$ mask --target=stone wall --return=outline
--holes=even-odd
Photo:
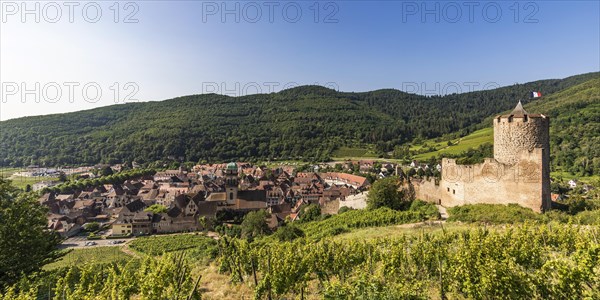
[[[437,185],[433,180],[414,182],[416,198],[450,207],[460,205],[483,203],[492,204],[504,204],[515,203],[539,212],[549,208],[550,200],[545,195],[544,169],[542,165],[542,160],[544,156],[543,149],[536,148],[531,151],[522,151],[519,156],[518,163],[511,165],[501,163],[491,158],[486,159],[484,163],[472,165],[457,165],[454,159],[442,159],[442,178]],[[547,185],[549,191],[549,179]]]
[[[367,201],[368,191],[364,191],[355,195],[346,196],[344,201],[340,201],[339,206],[340,208],[346,206],[344,207],[349,207],[355,209],[362,209],[366,208],[367,204]]]
[[[337,200],[328,201],[322,205],[321,206],[321,213],[324,214],[328,214],[333,215],[338,213],[340,205],[340,201],[339,199],[335,199]]]

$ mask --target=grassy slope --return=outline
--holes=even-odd
[[[43,269],[50,270],[70,266],[79,265],[83,263],[110,263],[123,260],[133,259],[133,257],[121,251],[121,246],[108,246],[104,247],[98,247],[75,249],[67,253],[67,254],[57,261],[46,265]]]
[[[430,158],[433,156],[438,156],[441,154],[459,154],[471,148],[475,148],[484,143],[493,143],[493,133],[492,128],[485,128],[476,131],[464,137],[456,139],[446,140],[438,138],[430,139],[419,145],[411,145],[410,150],[419,150],[425,147],[433,147],[438,150],[415,155],[414,159],[421,160]],[[365,158],[376,158],[377,154],[365,148],[356,148],[342,147],[334,153],[334,160],[356,159]],[[448,146],[448,141],[451,141],[453,145]]]
[[[13,174],[22,170],[22,168],[0,168],[0,177],[7,178],[13,175]]]
[[[434,147],[439,150],[420,154],[415,156],[415,159],[420,160],[431,158],[433,156],[438,156],[441,154],[459,154],[471,148],[476,148],[482,144],[487,143],[493,143],[493,131],[491,127],[478,130],[462,138],[450,140],[453,145],[449,146],[447,144],[448,140],[444,140],[439,142],[435,142],[435,139],[427,140],[424,144]],[[423,147],[423,145],[412,146],[410,150],[417,150]]]

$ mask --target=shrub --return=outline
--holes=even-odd
[[[281,227],[275,232],[275,236],[278,240],[283,241],[291,241],[297,238],[304,237],[305,235],[303,231],[299,228],[295,226],[291,225]]]
[[[101,226],[100,225],[98,222],[92,222],[84,225],[84,230],[90,232],[94,232],[99,230]]]
[[[318,220],[321,216],[321,209],[319,205],[315,204],[311,204],[309,205],[304,207],[301,212],[300,219],[302,222],[306,222]]]
[[[576,218],[577,223],[584,225],[600,225],[600,210],[590,210],[592,211],[588,211],[580,212],[580,213],[576,215],[575,220]]]
[[[425,215],[430,216],[434,216],[438,218],[440,218],[439,213],[439,211],[435,205],[430,203],[419,200],[415,200],[411,202],[411,203],[408,210],[411,211],[423,213]]]
[[[219,225],[215,227],[215,231],[220,234],[219,235],[223,236],[227,236],[239,238],[241,237],[241,226],[239,225],[232,225],[222,224],[224,225]]]
[[[87,240],[98,240],[102,239],[102,236],[96,235],[94,233],[90,233],[87,238]]]
[[[253,239],[259,236],[266,235],[271,232],[266,221],[266,219],[270,216],[268,212],[264,210],[260,210],[258,211],[251,211],[245,216],[241,226],[242,231],[241,232],[242,237],[250,239]]]
[[[340,214],[350,211],[354,210],[353,208],[345,206],[341,207],[340,207],[338,211],[338,214]]]
[[[534,212],[528,208],[522,207],[516,204],[503,205],[499,204],[475,204],[471,205],[457,206],[449,209],[449,216],[448,221],[477,222],[496,224],[510,223],[523,222],[527,220],[539,220],[541,215]]]

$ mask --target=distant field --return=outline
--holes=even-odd
[[[577,176],[571,173],[562,171],[555,171],[551,172],[551,177],[556,178],[562,177],[563,180],[569,180],[574,179],[588,183],[592,183],[592,182],[600,180],[600,176],[599,175],[589,176]]]
[[[21,170],[20,168],[0,168],[0,177],[7,178],[11,176],[13,174]]]
[[[120,246],[109,246],[107,247],[95,247],[79,249],[74,249],[57,261],[46,265],[43,269],[50,270],[63,267],[78,265],[84,263],[108,263],[125,260],[133,259],[133,257],[123,252]]]
[[[21,189],[25,189],[28,184],[32,185],[35,183],[42,181],[54,181],[59,179],[56,177],[26,177],[18,176],[10,177],[14,175],[12,174],[25,170],[22,168],[0,168],[0,178],[11,179],[13,186],[17,187]]]
[[[377,155],[368,149],[366,148],[355,148],[345,147],[341,147],[333,153],[332,156],[338,158],[353,157],[351,158],[368,157],[377,157]]]
[[[476,148],[485,143],[493,143],[493,130],[491,127],[479,130],[459,139],[450,140],[454,144],[451,146],[447,146],[448,140],[435,142],[435,139],[428,140],[423,144],[427,144],[427,147],[432,146],[439,150],[420,154],[415,156],[415,159],[420,160],[428,159],[434,156],[438,156],[441,154],[459,154],[471,148]],[[411,147],[411,150],[417,150],[423,147],[419,145],[417,146]]]
[[[39,177],[22,177],[18,176],[20,177],[14,177],[9,179],[11,180],[13,185],[21,189],[25,189],[28,184],[31,185],[38,182],[43,181],[57,181],[59,177],[43,177],[45,176]]]

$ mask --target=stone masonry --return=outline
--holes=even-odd
[[[481,203],[496,204],[508,204],[515,203],[538,212],[546,211],[551,208],[550,191],[549,152],[549,117],[539,114],[527,114],[520,102],[510,114],[494,117],[494,158],[488,158],[482,164],[468,165],[459,165],[452,159],[442,159],[442,178],[437,182],[433,180],[419,182],[415,182],[415,190],[417,198],[446,206],[452,206]]]

